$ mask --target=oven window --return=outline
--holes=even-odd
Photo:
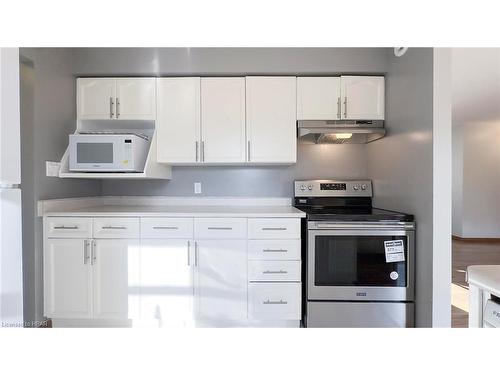
[[[407,283],[407,265],[408,257],[406,236],[325,236],[317,235],[315,239],[315,286],[390,286],[405,287]],[[386,263],[384,241],[402,240],[404,245],[404,254],[405,261]]]
[[[77,143],[77,163],[92,163],[96,164],[107,163],[113,163],[113,143]]]

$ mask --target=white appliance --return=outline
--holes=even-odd
[[[19,54],[19,48],[0,48],[0,327],[20,327],[23,323],[23,294],[22,261],[22,230],[21,191],[20,187],[21,177],[20,141]]]
[[[144,167],[149,147],[149,141],[146,135],[135,133],[90,132],[80,133],[69,135],[69,168],[71,171],[84,172],[143,172]]]

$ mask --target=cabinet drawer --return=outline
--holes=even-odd
[[[93,227],[93,238],[139,238],[139,218],[127,218],[111,217],[109,218],[105,217],[100,218],[94,218]]]
[[[157,238],[193,238],[193,218],[141,218],[141,238],[148,238],[152,239]]]
[[[249,261],[248,266],[248,278],[250,282],[255,281],[293,281],[300,282],[301,278],[301,261],[281,261],[277,260],[265,261],[255,260],[253,261]]]
[[[210,238],[219,239],[232,238],[230,239],[241,238],[247,238],[247,219],[239,218],[199,218],[194,220],[194,234],[195,238],[211,239]]]
[[[301,320],[301,283],[277,283],[269,284],[259,283],[257,284],[249,284],[248,293],[249,302],[248,313],[250,319],[263,320]]]
[[[301,260],[301,240],[248,240],[248,255],[249,259],[276,260]]]
[[[92,218],[66,217],[48,217],[45,223],[47,236],[50,238],[88,238],[92,237]]]
[[[288,219],[282,218],[283,219],[275,218],[260,219],[248,219],[248,233],[250,239],[288,239],[286,238],[300,239],[300,219],[296,219],[292,218]]]

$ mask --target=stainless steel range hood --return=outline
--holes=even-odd
[[[315,144],[362,144],[371,142],[384,137],[386,133],[383,120],[365,120],[361,121],[349,120],[298,120],[298,132],[299,142]]]

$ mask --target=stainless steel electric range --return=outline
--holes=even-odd
[[[304,323],[305,327],[414,327],[414,293],[415,225],[413,216],[406,214],[372,207],[372,185],[370,180],[309,180],[307,181],[295,181],[295,207],[306,212],[307,216],[303,223],[304,275],[305,284]]]

